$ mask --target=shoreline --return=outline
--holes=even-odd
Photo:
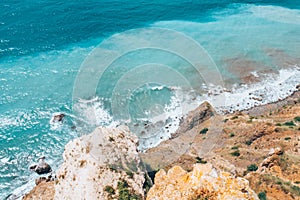
[[[167,170],[177,165],[183,167],[185,170],[190,171],[195,162],[203,164],[207,162],[213,164],[217,169],[221,169],[234,175],[246,178],[250,183],[251,187],[258,194],[263,192],[268,195],[268,199],[277,199],[273,197],[279,196],[283,199],[297,199],[296,197],[300,196],[300,178],[299,174],[292,171],[300,171],[300,161],[299,157],[300,147],[299,143],[300,117],[300,95],[299,86],[295,92],[291,95],[283,99],[264,105],[257,106],[253,108],[222,115],[217,114],[209,117],[203,121],[198,120],[197,116],[214,111],[205,109],[206,104],[200,105],[196,110],[191,112],[186,121],[182,124],[189,129],[185,129],[177,135],[169,140],[163,142],[158,146],[149,150],[142,155],[143,161],[151,167],[153,171],[163,169]],[[248,168],[248,166],[255,167],[255,169]],[[274,154],[274,149],[279,152]]]
[[[264,108],[277,102],[283,101],[291,96],[300,89],[296,87],[300,84],[300,67],[284,69],[279,70],[278,74],[272,74],[272,73],[264,75],[264,80],[250,84],[247,84],[237,88],[229,90],[225,89],[221,90],[218,94],[204,94],[203,96],[199,96],[191,101],[183,102],[186,110],[184,112],[180,111],[172,110],[166,114],[171,118],[172,126],[163,127],[161,132],[147,138],[147,140],[141,140],[141,144],[146,145],[140,148],[141,151],[146,151],[157,146],[161,143],[170,139],[174,138],[180,128],[180,116],[183,118],[187,117],[189,113],[194,111],[200,105],[205,102],[208,102],[218,114],[224,115],[239,112],[244,112],[252,110],[255,110],[260,107]]]
[[[277,107],[282,107],[288,105],[293,105],[300,102],[300,85],[298,85],[295,87],[299,89],[295,91],[291,95],[286,97],[286,98],[279,100],[275,102],[271,102],[267,104],[263,105],[256,106],[252,108],[250,108],[239,112],[254,116],[258,116],[264,114],[270,114],[268,113],[274,111],[279,108]]]
[[[264,115],[269,113],[272,112],[277,109],[278,106],[283,106],[287,104],[291,104],[291,106],[293,102],[299,100],[296,98],[300,98],[300,87],[296,87],[300,85],[295,85],[295,91],[290,95],[282,99],[262,105],[255,105],[254,107],[242,110],[237,110],[233,112],[231,114],[244,113],[247,114],[255,116],[259,116],[263,113]],[[167,141],[177,136],[173,136],[176,135],[176,130],[172,135],[171,133],[171,137],[166,140],[161,140],[163,141],[158,142],[156,146],[149,148],[154,148],[164,141]],[[16,192],[20,194],[20,191],[29,191],[26,189],[24,189],[24,185],[21,186],[21,187],[16,188],[13,192],[18,191]],[[25,185],[29,185],[27,186],[31,187],[35,184],[29,183],[29,182],[33,182],[34,179],[30,179],[32,180],[25,184]],[[180,127],[180,126],[176,129],[178,130]],[[224,113],[222,114],[225,115],[226,115],[226,113]],[[194,108],[192,111],[195,110]],[[230,114],[230,113],[227,113],[228,114]]]
[[[235,87],[229,92],[225,92],[220,95],[220,97],[213,98],[208,98],[208,102],[210,102],[217,111],[217,112],[227,114],[239,111],[241,112],[247,110],[257,107],[280,101],[284,100],[290,96],[295,92],[299,90],[300,79],[300,69],[297,65],[295,68],[284,69],[278,70],[279,73],[275,75],[271,73],[266,75],[263,80],[249,84],[244,84],[239,87]],[[214,100],[217,104],[215,106]]]
[[[228,112],[222,113],[218,113],[223,115],[224,116],[229,114],[233,115],[239,113],[247,114],[255,116],[259,116],[263,114],[268,114],[266,113],[272,112],[280,107],[282,107],[285,105],[293,105],[294,101],[299,101],[300,97],[300,91],[299,82],[295,87],[295,91],[290,95],[282,99],[280,99],[276,101],[261,105],[254,105],[253,107],[242,110],[236,110],[230,113]],[[170,138],[166,140],[159,142],[157,146],[149,148],[147,151],[152,149],[155,148],[161,144],[161,143],[166,142],[177,137],[177,136],[172,135],[175,134],[179,130],[181,125],[180,125],[177,130],[172,134]],[[27,192],[31,190],[29,189],[24,189],[22,186],[22,195]],[[28,184],[30,183],[27,184],[31,186],[29,187],[32,187],[32,183]],[[21,188],[18,188],[14,191],[17,191]],[[215,109],[215,108],[212,104],[213,109]],[[195,109],[191,111],[191,112],[195,111]]]
[[[1,79],[3,98],[0,98],[2,107],[0,141],[3,147],[0,160],[1,174],[0,198],[16,199],[12,194],[16,194],[19,198],[35,186],[34,179],[40,177],[28,169],[38,157],[45,155],[55,174],[64,162],[63,154],[69,142],[90,134],[101,125],[109,129],[120,128],[124,123],[139,139],[137,150],[140,155],[177,139],[177,144],[166,147],[166,158],[173,151],[190,155],[179,157],[184,162],[194,162],[195,151],[198,158],[197,162],[207,161],[212,158],[208,148],[222,152],[215,159],[224,161],[234,150],[240,150],[241,156],[233,157],[232,163],[237,163],[239,172],[248,167],[238,162],[245,158],[244,162],[248,164],[259,164],[262,158],[268,156],[269,148],[283,147],[284,153],[275,165],[274,171],[283,174],[276,164],[281,163],[281,158],[290,156],[293,148],[300,152],[300,119],[300,108],[300,40],[298,36],[300,32],[300,1],[257,3],[246,1],[212,3],[208,1],[198,2],[156,2],[141,4],[133,1],[127,4],[108,4],[105,8],[96,1],[89,4],[75,2],[54,4],[43,2],[43,10],[26,14],[26,10],[36,10],[36,5],[19,2],[9,2],[3,8],[3,18],[0,22],[3,28],[4,37],[0,41],[4,46],[0,49],[3,71]],[[82,109],[77,112],[74,106],[77,100],[73,101],[74,91],[82,90],[73,83],[80,83],[83,91],[93,88],[83,87],[90,81],[88,76],[79,76],[90,60],[94,67],[106,65],[95,89],[95,96],[82,104]],[[148,82],[161,76],[161,80],[170,78],[170,87],[154,83],[134,90],[137,80]],[[62,112],[66,114],[66,120],[59,127],[48,122],[53,112]],[[113,55],[123,52],[112,63],[105,63],[110,57],[97,62],[102,57],[93,54],[97,48]],[[194,42],[195,46],[177,37],[166,37],[157,29],[172,31]],[[114,93],[118,90],[129,96],[118,98]],[[128,122],[121,119],[127,110],[130,115]],[[300,187],[300,178],[289,179],[292,185],[298,182]],[[163,71],[146,67],[156,65]],[[177,89],[171,86],[174,82],[179,83]],[[114,100],[112,96],[116,96],[116,107],[114,112]],[[184,87],[178,77],[190,87]],[[288,171],[293,167],[287,160]],[[140,34],[149,29],[148,35]],[[153,86],[152,91],[148,92],[148,86]],[[210,106],[205,107],[201,105],[207,102]],[[284,177],[279,183],[285,185]],[[91,73],[91,78],[100,75]],[[273,188],[278,188],[280,184],[274,184]],[[47,15],[46,20],[39,15]],[[300,159],[300,154],[292,155]],[[149,74],[138,74],[143,71]],[[175,77],[171,71],[179,75]],[[127,88],[132,85],[132,90]],[[154,15],[143,15],[149,13]]]
[[[299,86],[297,91],[296,91],[291,95],[285,98],[286,99],[278,100],[277,102],[273,102],[265,105],[256,106],[252,108],[244,110],[245,111],[237,111],[233,113],[221,115],[219,116],[223,116],[223,117],[227,115],[231,116],[235,116],[237,114],[243,114],[257,116],[255,115],[259,116],[263,114],[262,113],[266,114],[270,112],[271,110],[272,112],[274,111],[285,106],[286,105],[294,105],[295,103],[299,103],[300,95]],[[27,195],[30,190],[28,188],[28,191],[19,198],[23,198],[26,193]],[[169,139],[162,143],[170,141],[175,138],[173,138],[173,137]],[[150,151],[156,148],[158,147],[156,147],[148,149],[150,150]],[[201,121],[200,124],[201,127],[203,122],[203,121]],[[161,142],[158,146],[162,144]],[[195,109],[194,111],[191,112],[195,112]],[[205,118],[204,122],[206,120]],[[37,186],[33,187],[36,188],[36,187]],[[193,126],[192,129],[194,128]]]

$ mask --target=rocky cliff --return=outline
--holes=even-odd
[[[143,185],[145,181],[144,172],[140,166],[140,159],[137,150],[137,146],[138,140],[136,136],[129,132],[128,128],[124,127],[116,129],[110,129],[99,127],[92,134],[85,135],[70,142],[66,145],[63,157],[64,161],[57,173],[57,181],[52,188],[53,181],[49,183],[49,189],[55,190],[46,196],[36,194],[44,184],[39,184],[30,194],[26,196],[26,200],[33,199],[87,199],[91,200],[96,199],[125,199],[130,198],[139,199],[143,199],[144,195]]]
[[[161,170],[156,174],[155,179],[155,183],[148,193],[147,200],[168,200],[172,199],[177,200],[205,199],[216,200],[228,200],[232,199],[247,200],[258,200],[258,198],[254,191],[249,187],[249,182],[245,179],[239,177],[235,177],[229,173],[216,170],[211,164],[196,164],[191,172],[187,172],[178,166],[173,166],[167,173],[165,170]]]
[[[162,143],[156,147],[149,150],[142,155],[144,161],[155,170],[163,169],[168,170],[174,166],[177,165],[188,171],[192,170],[195,163],[210,163],[216,168],[221,171],[225,171],[244,178],[248,180],[251,188],[258,194],[261,199],[276,200],[287,200],[300,199],[300,135],[300,92],[296,92],[290,97],[281,101],[247,110],[246,111],[223,115],[214,115],[209,117],[186,132],[177,135],[177,137]],[[193,118],[193,113],[189,113],[192,114],[187,119]],[[185,124],[193,123],[187,120]]]
[[[259,198],[268,200],[283,199],[287,200],[300,199],[300,147],[299,143],[300,117],[300,91],[282,101],[276,103],[258,107],[242,112],[224,115],[219,115],[215,113],[210,105],[206,103],[188,115],[182,123],[181,127],[171,139],[141,154],[136,151],[138,140],[126,127],[120,127],[115,129],[97,128],[92,134],[86,135],[69,142],[66,146],[64,154],[64,162],[57,173],[58,181],[41,183],[28,194],[24,199],[146,199],[257,199],[256,191]],[[146,165],[148,172],[160,171],[155,175],[155,184],[146,195],[145,180],[146,174],[142,163]]]

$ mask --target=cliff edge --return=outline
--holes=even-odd
[[[177,166],[172,167],[168,172],[161,170],[156,174],[155,179],[155,183],[148,193],[147,200],[162,200],[177,199],[183,200],[198,199],[221,200],[237,199],[242,200],[258,200],[258,198],[254,191],[249,187],[249,183],[245,178],[235,177],[229,173],[216,170],[211,164],[195,164],[193,170],[190,172],[184,171],[181,167]]]

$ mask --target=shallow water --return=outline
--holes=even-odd
[[[299,80],[300,48],[300,3],[293,1],[228,1],[160,1],[156,2],[132,1],[125,4],[121,1],[60,2],[39,0],[34,3],[30,1],[14,2],[5,0],[0,7],[0,199],[13,192],[26,191],[35,176],[28,170],[28,166],[42,155],[46,155],[48,161],[55,169],[62,161],[61,155],[64,146],[70,139],[88,132],[98,125],[115,126],[119,123],[127,123],[141,139],[141,150],[156,145],[159,141],[167,139],[179,124],[182,114],[193,108],[203,101],[208,100],[221,110],[237,110],[277,100],[290,94]],[[105,50],[114,50],[119,53],[125,51],[105,71],[96,85],[94,96],[79,96],[87,99],[72,101],[77,91],[74,87],[76,81],[83,86],[90,84],[88,79],[78,80],[78,73],[93,54]],[[54,112],[63,112],[67,114],[64,124],[53,127],[49,122]],[[195,57],[191,48],[196,48],[191,40],[203,49],[195,65],[201,67],[201,72],[196,72],[192,62]],[[166,39],[157,29],[170,30],[177,33]],[[213,88],[232,90],[234,95],[224,92],[219,97],[208,94],[221,93]],[[153,28],[150,36],[143,35],[136,28],[147,30]],[[135,43],[145,48],[136,51],[129,48]],[[250,99],[265,94],[261,103]],[[72,125],[77,125],[77,132],[71,129]],[[159,49],[146,47],[153,46],[159,44]],[[249,90],[254,94],[249,97]],[[264,75],[267,71],[269,78]],[[256,85],[249,86],[250,82]],[[104,39],[104,43],[98,46]]]

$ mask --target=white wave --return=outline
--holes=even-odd
[[[143,151],[156,146],[163,141],[168,140],[172,135],[178,129],[180,124],[180,120],[190,111],[194,109],[199,105],[199,101],[195,97],[191,91],[185,91],[178,87],[173,87],[172,89],[174,96],[172,96],[170,100],[170,104],[166,105],[163,109],[163,113],[161,114],[145,120],[150,124],[150,128],[148,130],[144,130],[147,132],[146,136],[139,136],[139,145],[138,150]]]
[[[113,117],[110,115],[108,111],[103,108],[103,103],[100,98],[96,97],[95,98],[87,100],[81,99],[76,102],[73,107],[75,112],[79,114],[77,118],[77,120],[94,127],[103,125],[104,126],[115,127],[118,123],[114,121],[113,122]]]
[[[18,200],[22,200],[25,194],[29,193],[35,186],[35,184],[34,180],[41,176],[34,173],[31,173],[28,177],[24,177],[23,182],[26,181],[25,185],[24,183],[19,187],[18,187],[11,192],[10,194],[13,198],[11,199]],[[54,172],[58,169],[61,163],[61,160],[48,160],[47,163],[49,163]]]
[[[296,85],[300,84],[300,70],[298,66],[292,69],[286,69],[280,70],[278,76],[271,75],[262,82],[251,85],[246,85],[235,89],[231,92],[229,92],[224,89],[225,92],[212,94],[206,94],[199,96],[195,99],[194,96],[177,88],[175,93],[176,95],[171,98],[171,103],[164,108],[164,112],[163,114],[147,120],[153,124],[157,124],[162,127],[144,138],[140,137],[140,143],[139,150],[143,151],[156,146],[160,143],[170,138],[172,134],[179,128],[180,119],[188,114],[188,112],[193,110],[205,101],[211,102],[217,112],[221,113],[231,112],[248,109],[259,105],[263,105],[283,99],[291,95],[296,90]],[[181,99],[183,95],[186,99]],[[158,122],[164,122],[159,125]]]
[[[33,189],[35,185],[34,182],[35,181],[29,181],[25,184],[24,184],[21,186],[17,188],[10,194],[12,197],[12,199],[17,200],[22,200],[24,195],[24,194],[28,193],[31,189]],[[34,180],[34,177],[33,176],[28,179]]]
[[[300,10],[292,9],[276,6],[251,6],[249,9],[249,10],[254,16],[266,19],[283,23],[298,24],[300,24]]]
[[[15,126],[19,125],[18,121],[14,118],[6,116],[1,116],[0,119],[1,117],[0,124],[0,129],[3,129],[8,126]]]
[[[50,118],[48,117],[51,116],[51,110],[46,110],[42,111],[38,110],[34,111],[28,110],[20,110],[16,111],[13,111],[4,115],[0,115],[0,129],[4,129],[11,126],[26,127],[39,123],[40,119],[46,118]]]
[[[296,87],[300,82],[300,68],[296,66],[291,69],[285,69],[279,70],[279,75],[271,75],[263,81],[255,84],[249,85],[243,85],[242,87],[233,89],[233,92],[224,92],[223,94],[216,96],[212,96],[204,95],[204,99],[209,101],[214,106],[217,111],[221,113],[238,111],[248,109],[259,105],[263,105],[281,100],[289,96],[298,89]]]
[[[156,90],[163,90],[164,88],[164,86],[154,86],[150,88],[152,89],[151,90],[155,91]]]

